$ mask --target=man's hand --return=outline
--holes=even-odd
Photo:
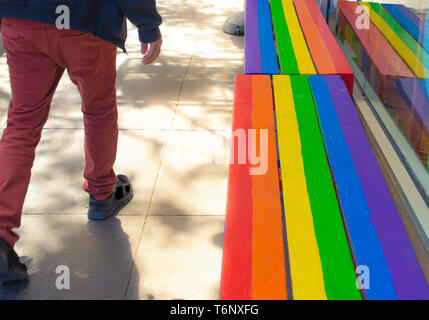
[[[141,47],[141,51],[144,56],[142,62],[144,65],[148,65],[152,63],[159,57],[161,50],[162,43],[162,39],[160,39],[156,41],[149,44],[147,43],[142,43]]]

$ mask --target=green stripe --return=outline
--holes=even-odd
[[[372,9],[387,23],[392,30],[406,45],[416,56],[422,63],[424,67],[429,69],[428,66],[429,60],[429,56],[427,53],[417,41],[400,25],[380,3],[370,3]]]
[[[281,70],[283,74],[300,74],[298,67],[297,61],[293,47],[290,35],[285,18],[284,13],[283,5],[281,0],[270,0],[273,24],[279,56]]]
[[[361,299],[361,295],[356,286],[356,277],[352,260],[336,195],[318,123],[315,106],[307,76],[291,76],[291,82],[301,143],[301,148],[307,187],[313,218],[315,232],[321,259],[326,294],[328,299]]]

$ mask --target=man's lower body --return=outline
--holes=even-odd
[[[7,126],[0,142],[0,239],[12,249],[19,236],[12,229],[20,227],[22,210],[30,179],[36,149],[41,137],[42,130],[48,118],[51,102],[60,79],[66,69],[72,82],[77,86],[82,98],[82,110],[84,118],[85,138],[85,153],[84,190],[90,194],[90,207],[94,204],[94,218],[105,218],[102,213],[105,206],[122,206],[127,203],[116,203],[114,195],[118,182],[121,182],[121,196],[130,191],[130,183],[117,178],[113,169],[116,156],[118,133],[116,95],[116,46],[87,33],[74,30],[58,30],[55,26],[31,21],[14,19],[2,19],[2,37],[9,67],[12,92],[12,99],[9,106]]]

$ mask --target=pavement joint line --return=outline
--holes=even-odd
[[[144,232],[150,215],[150,211],[152,207],[152,203],[157,184],[159,178],[160,172],[167,149],[170,136],[170,130],[168,133],[161,155],[159,165],[158,165],[156,177],[153,186],[150,199],[145,218],[133,256],[130,271],[128,280],[126,288],[124,295],[124,300],[126,299],[128,292],[134,268],[135,264],[134,261],[136,260],[141,242],[142,242]],[[189,63],[183,76],[180,87],[176,102],[173,116],[170,122],[169,129],[173,126],[178,107],[183,86],[189,70],[192,63],[194,54],[197,46],[199,42],[201,34],[201,28],[198,34],[197,40],[191,54]],[[186,0],[183,3],[182,9],[185,7]]]

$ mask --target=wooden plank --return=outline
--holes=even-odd
[[[318,74],[335,74],[337,73],[335,65],[324,38],[322,36],[325,30],[320,30],[323,26],[318,25],[319,21],[317,21],[310,11],[311,4],[306,1],[294,1],[296,12],[298,18],[306,41],[315,65]],[[326,21],[322,22],[326,25]],[[317,6],[317,10],[320,12]]]
[[[269,4],[269,0],[246,0],[246,7],[245,26],[246,30],[245,35],[245,74],[278,74],[279,70],[271,20]]]
[[[283,187],[283,196],[287,234],[288,247],[293,295],[295,299],[326,299],[322,268],[314,227],[310,202],[308,194],[301,150],[301,144],[298,125],[295,110],[294,96],[292,90],[290,76],[273,76],[273,83],[276,108],[276,113],[281,171]]]
[[[317,74],[298,20],[292,0],[270,0],[275,34],[277,43],[282,74]]]
[[[330,30],[317,4],[314,0],[302,0],[300,1],[294,1],[295,8],[305,38],[316,68],[318,74],[337,74],[341,75],[347,86],[351,95],[353,92],[353,72]]]
[[[292,0],[282,0],[285,18],[289,29],[289,31],[292,36],[292,43],[295,54],[297,58],[298,67],[300,71],[300,74],[317,74],[309,51],[300,25],[296,13]]]
[[[356,285],[356,277],[339,206],[320,131],[312,95],[307,76],[292,76],[291,82],[301,145],[301,149],[307,189],[310,202],[316,238],[321,260],[326,295],[328,299],[360,299],[361,297]]]
[[[383,35],[371,21],[369,27],[370,28],[359,28],[355,25],[358,18],[370,20],[366,13],[357,13],[359,4],[355,2],[340,1],[338,5],[340,12],[340,16],[343,15],[352,30],[356,36],[372,62],[382,76],[409,77],[414,77],[413,73]]]
[[[423,78],[428,71],[426,65],[429,61],[429,57],[426,57],[427,53],[423,50],[418,48],[418,44],[384,9],[384,8],[377,3],[359,2],[362,6],[369,14],[371,20],[389,41],[392,46],[399,54],[418,78]],[[424,62],[426,58],[428,62]]]
[[[231,161],[229,173],[227,204],[225,222],[225,228],[220,295],[220,299],[238,299],[251,300],[252,250],[252,218],[253,209],[252,186],[252,179],[250,175],[250,164],[247,159],[247,134],[252,125],[252,76],[236,75],[236,82],[233,121],[233,137],[231,143],[231,156],[235,157]],[[237,142],[234,138],[234,132],[238,135],[244,131],[244,139],[239,137]],[[238,155],[243,155],[243,151],[245,156],[244,162]]]
[[[288,26],[286,22],[284,12],[283,5],[281,0],[270,0],[272,19],[276,41],[278,52],[280,66],[282,74],[299,74],[300,72],[295,54],[292,43],[291,35],[289,31]]]
[[[357,265],[363,265],[368,267],[370,271],[370,289],[365,292],[367,299],[396,299],[396,294],[380,243],[375,230],[370,221],[369,211],[359,178],[357,174],[349,148],[345,140],[339,120],[326,82],[325,77],[310,76],[309,78],[317,108],[318,114],[331,169],[334,177],[339,198]]]
[[[279,68],[277,59],[277,55],[275,47],[273,29],[269,4],[269,0],[257,0],[258,4],[258,27],[260,46],[261,54],[260,52],[262,68],[261,73],[273,75],[274,74],[279,74]]]
[[[429,288],[406,233],[402,222],[389,191],[356,112],[352,112],[354,106],[344,87],[344,83],[336,77],[326,77],[326,80],[345,139],[350,151],[356,171],[358,175],[369,210],[369,220],[374,228],[383,250],[385,259],[390,272],[396,294],[399,299],[429,299]],[[371,281],[377,281],[372,274]]]
[[[244,69],[246,74],[258,74],[262,72],[261,55],[260,41],[259,37],[258,14],[258,5],[257,0],[246,0],[245,21],[245,54]]]
[[[252,157],[256,156],[255,151],[261,155],[267,154],[266,173],[252,175],[253,207],[253,242],[252,265],[252,299],[260,300],[287,299],[284,245],[283,241],[282,212],[281,208],[276,146],[276,141],[271,80],[269,76],[252,76],[253,98],[253,127],[256,131],[258,136],[256,140],[252,142]],[[253,165],[258,161],[252,161]]]

